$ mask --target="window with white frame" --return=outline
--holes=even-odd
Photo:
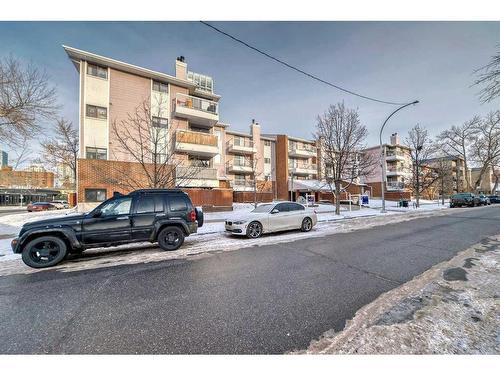
[[[168,93],[168,84],[157,81],[153,81],[153,87],[152,85],[153,91],[155,91],[164,93]]]
[[[107,108],[87,104],[86,107],[86,116],[89,117],[100,119],[107,119]]]
[[[87,74],[90,75],[101,78],[106,79],[107,79],[108,73],[108,69],[104,67],[99,66],[94,64],[89,64],[88,62],[87,67]]]

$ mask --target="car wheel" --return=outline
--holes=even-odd
[[[262,232],[262,226],[259,222],[255,222],[255,221],[249,224],[247,228],[246,234],[248,238],[258,238],[261,236]]]
[[[312,220],[308,217],[307,217],[303,219],[301,227],[301,231],[305,232],[309,232],[312,228],[313,227]]]
[[[450,208],[454,208],[454,205],[452,204],[450,204]]]
[[[64,241],[57,237],[53,236],[44,236],[36,238],[28,243],[24,248],[22,252],[22,259],[25,264],[33,268],[42,268],[54,266],[65,258],[67,251],[67,247]]]
[[[184,233],[180,228],[176,227],[166,227],[159,232],[158,239],[158,243],[161,249],[168,251],[172,251],[176,250],[183,244],[184,240]]]

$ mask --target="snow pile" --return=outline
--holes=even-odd
[[[437,201],[428,200],[420,199],[420,206],[418,209],[413,206],[415,202],[414,200],[409,202],[409,207],[407,208],[399,207],[399,201],[386,201],[386,210],[391,211],[399,211],[403,212],[414,211],[425,211],[440,210],[444,209],[449,208],[449,199],[445,199],[445,204],[443,205],[441,204],[441,200]],[[368,207],[373,208],[382,208],[382,201],[379,199],[370,199]]]
[[[342,332],[337,334],[329,330],[320,340],[313,342],[307,350],[299,353],[326,354],[500,354],[500,236],[496,236],[480,243],[459,254],[451,260],[435,266],[413,280],[381,296],[376,300],[360,309]]]

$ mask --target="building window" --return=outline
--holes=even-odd
[[[267,164],[271,164],[271,159],[269,158],[264,158],[264,163]]]
[[[190,129],[191,131],[203,133],[208,134],[210,133],[210,129],[205,127],[202,127],[194,125],[190,125]]]
[[[188,157],[189,165],[196,167],[209,168],[210,168],[210,159],[203,159],[199,157],[189,155],[191,156]]]
[[[213,81],[211,77],[188,71],[187,75],[187,79],[192,82],[196,85],[198,89],[212,93],[213,91]]]
[[[86,147],[86,158],[89,159],[93,159],[106,160],[107,158],[107,149],[103,148]]]
[[[271,147],[271,141],[266,139],[264,141],[264,146],[268,146]]]
[[[153,91],[161,92],[164,93],[168,93],[168,84],[156,81],[153,81]]]
[[[101,119],[107,119],[107,108],[87,104],[86,109],[86,116],[89,117]]]
[[[156,128],[162,128],[166,129],[168,126],[168,119],[166,118],[152,116],[152,126]]]
[[[107,193],[106,189],[85,189],[85,201],[88,202],[101,202],[106,200],[106,197]]]
[[[90,75],[101,78],[106,79],[107,79],[108,71],[108,69],[107,68],[92,64],[87,64],[87,74]]]

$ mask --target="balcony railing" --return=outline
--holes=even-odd
[[[305,174],[316,174],[317,172],[317,165],[315,164],[295,163],[293,163],[289,165],[289,169],[294,173],[301,174],[307,173]]]
[[[176,142],[182,143],[186,143],[200,145],[212,146],[217,147],[218,141],[217,136],[210,134],[178,129],[180,130],[176,130]]]
[[[404,188],[405,187],[403,182],[399,182],[400,181],[396,182],[387,182],[386,187],[387,185],[387,190],[403,190]]]
[[[255,147],[254,146],[254,142],[251,140],[247,138],[235,138],[231,139],[226,142],[227,150],[229,152],[244,154],[252,154],[256,152],[257,151]]]
[[[234,180],[233,183],[234,186],[243,187],[253,187],[254,183],[254,180]]]
[[[176,175],[178,179],[188,180],[187,181],[196,179],[209,180],[217,180],[217,169],[213,168],[209,168],[198,166],[177,166],[176,169]]]
[[[208,100],[188,95],[179,93],[177,93],[176,98],[176,105],[182,107],[193,109],[205,112],[216,115],[218,114],[218,103]]]
[[[251,160],[245,159],[243,160],[239,159],[235,159],[226,163],[229,166],[246,167],[251,168],[253,167],[252,164]]]
[[[406,155],[405,153],[400,151],[388,150],[386,153],[386,155],[387,157],[392,156],[398,156],[405,157]]]

